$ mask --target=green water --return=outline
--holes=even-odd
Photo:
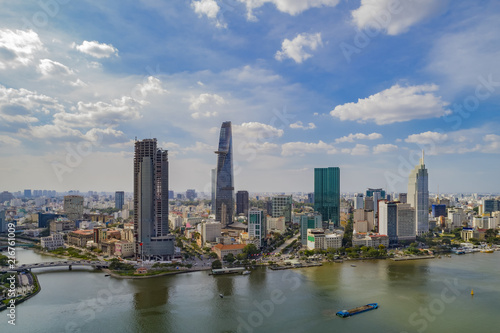
[[[497,314],[500,303],[500,252],[492,254],[471,254],[440,259],[398,262],[388,260],[355,262],[356,267],[351,267],[351,263],[329,264],[322,267],[281,271],[257,269],[247,276],[210,276],[205,272],[194,273],[140,280],[121,280],[105,277],[104,273],[81,269],[70,271],[51,269],[37,270],[42,289],[38,295],[17,307],[17,325],[13,327],[7,324],[7,317],[1,312],[0,332],[400,332],[497,332],[500,320]],[[372,302],[378,302],[381,308],[344,319],[335,316],[335,312]],[[20,262],[55,261],[50,257],[43,257],[28,250],[18,250],[17,255]],[[475,296],[469,295],[472,288]],[[226,295],[221,300],[219,294]]]

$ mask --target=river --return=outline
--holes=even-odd
[[[223,332],[460,332],[497,332],[500,321],[497,313],[500,305],[500,251],[492,254],[475,253],[448,258],[397,262],[389,260],[362,261],[326,264],[322,267],[277,271],[260,268],[252,271],[251,275],[209,276],[207,272],[199,272],[147,279],[129,280],[106,277],[103,272],[74,267],[72,271],[60,268],[35,269],[42,289],[39,294],[16,307],[16,326],[7,325],[6,311],[0,313],[0,332]],[[335,316],[335,312],[377,301],[379,309],[344,319]],[[16,255],[20,263],[28,263],[59,260],[52,257],[43,256],[28,249],[18,249]]]

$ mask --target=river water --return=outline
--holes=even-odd
[[[39,294],[16,308],[16,326],[7,325],[6,311],[0,313],[0,332],[260,332],[470,332],[498,332],[500,325],[500,251],[492,254],[480,253],[426,260],[396,262],[387,260],[334,263],[312,268],[277,271],[260,268],[252,271],[251,275],[209,276],[207,272],[200,272],[137,280],[128,280],[105,277],[103,272],[74,268],[72,272],[61,268],[35,269],[42,288]],[[380,308],[345,319],[334,316],[337,311],[351,308],[377,301]],[[42,256],[28,249],[17,249],[17,258],[21,264],[57,260],[52,257]]]

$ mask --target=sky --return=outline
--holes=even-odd
[[[170,188],[178,193],[190,188],[210,192],[210,170],[215,167],[219,130],[223,121],[232,121],[235,189],[253,192],[313,192],[313,168],[340,166],[342,192],[358,192],[370,187],[384,187],[390,192],[406,192],[409,171],[417,164],[424,149],[430,191],[496,193],[500,187],[498,172],[500,152],[500,1],[436,0],[195,0],[178,1],[138,0],[110,1],[68,0],[0,1],[0,190],[40,189],[94,191],[133,191],[133,141],[156,137],[160,147],[169,151]]]

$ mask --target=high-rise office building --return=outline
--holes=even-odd
[[[319,212],[322,216],[323,221],[331,222],[334,225],[329,227],[338,227],[340,224],[340,171],[339,167],[330,167],[326,168],[314,168],[314,196],[315,200],[314,207],[315,211]]]
[[[307,230],[310,229],[321,229],[322,227],[322,222],[323,220],[321,214],[313,213],[309,213],[311,214],[307,214],[300,216],[300,224],[301,242],[303,245],[307,245]]]
[[[134,238],[136,243],[135,250],[136,257],[145,260],[170,259],[174,252],[174,238],[169,235],[168,212],[168,152],[157,148],[157,139],[146,139],[135,143],[134,172]]]
[[[211,169],[211,211],[212,213],[215,212],[216,202],[216,183],[217,175],[215,167],[214,169]]]
[[[500,209],[500,201],[498,200],[491,199],[487,199],[483,201],[483,212],[486,213],[491,213],[495,211],[499,211]]]
[[[397,216],[398,218],[397,209],[397,202],[381,201],[379,207],[379,234],[383,235],[387,235],[389,238],[389,244],[393,245],[397,244],[398,240],[397,227]]]
[[[238,191],[236,195],[236,214],[243,214],[246,216],[248,215],[249,205],[249,195],[248,191]]]
[[[186,192],[186,198],[191,201],[193,201],[197,196],[195,189],[188,189]]]
[[[386,191],[381,188],[373,189],[375,188],[368,188],[366,191],[366,197],[373,197],[376,192],[380,193],[379,198],[381,199],[385,199],[386,197]]]
[[[0,232],[7,232],[8,230],[5,215],[5,211],[1,210],[3,211],[0,211]]]
[[[415,209],[416,218],[415,219],[416,224],[415,227],[416,235],[421,235],[429,231],[429,202],[428,179],[428,173],[424,163],[424,153],[422,150],[422,157],[419,164],[411,172],[409,176],[407,199],[408,203]]]
[[[263,240],[266,235],[266,224],[264,212],[263,210],[255,209],[251,209],[248,213],[248,234],[249,238],[257,240],[258,247],[263,247]]]
[[[285,217],[285,223],[290,223],[292,220],[292,206],[293,202],[292,195],[279,195],[272,198],[272,217],[275,218],[281,217]]]
[[[32,194],[31,189],[25,189],[24,192],[24,197],[27,198],[31,198],[32,196]]]
[[[218,151],[214,152],[218,155],[216,181],[216,205],[215,210],[216,216],[216,220],[221,222],[224,227],[231,223],[233,219],[234,203],[234,189],[233,168],[232,137],[232,131],[231,122],[227,121],[222,124],[220,132]]]
[[[124,192],[122,191],[116,191],[115,194],[115,209],[123,210],[124,200]]]
[[[362,193],[356,193],[354,199],[354,209],[364,209],[364,198]]]
[[[64,211],[67,216],[67,218],[74,221],[81,220],[83,217],[83,208],[84,200],[83,196],[75,195],[67,195],[69,196],[64,196],[64,201],[63,205]]]
[[[405,204],[399,203],[397,206],[397,215],[398,213],[397,222],[397,227],[398,241],[407,240],[411,241],[416,239],[415,231],[416,219],[416,209],[409,204]]]
[[[440,204],[433,204],[432,207],[432,216],[436,218],[442,216],[447,217],[447,209],[446,205]]]
[[[314,193],[308,193],[307,196],[307,203],[314,204]]]
[[[398,201],[400,201],[400,203],[407,203],[407,193],[399,193],[398,197]]]

